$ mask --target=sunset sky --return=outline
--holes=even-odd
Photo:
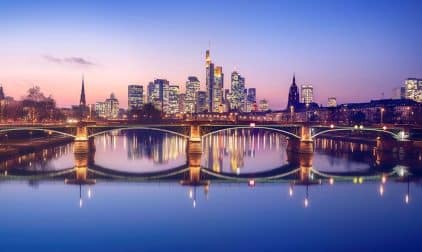
[[[235,69],[245,77],[247,87],[256,87],[258,99],[267,98],[272,108],[277,109],[286,106],[288,89],[294,72],[298,84],[313,84],[316,102],[326,105],[327,97],[336,96],[339,103],[379,99],[384,91],[384,98],[390,98],[393,88],[401,85],[406,77],[422,77],[422,1],[218,1],[131,1],[44,1],[0,0],[0,81],[6,94],[19,99],[30,86],[37,85],[47,94],[52,94],[59,106],[68,106],[78,103],[82,74],[85,74],[87,99],[88,103],[104,100],[111,92],[115,93],[123,107],[127,107],[127,84],[146,84],[156,78],[165,78],[184,89],[184,83],[189,75],[198,76],[205,87],[205,51],[210,43],[211,57],[215,64],[222,65],[225,76],[225,88],[230,88],[230,73]]]

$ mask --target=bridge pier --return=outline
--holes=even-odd
[[[89,165],[93,162],[95,149],[93,145],[93,141],[84,141],[78,140],[74,142],[74,148],[73,148],[75,163],[75,179],[65,179],[65,184],[94,184],[96,180],[88,179],[88,169]]]
[[[86,124],[82,122],[80,122],[77,124],[76,131],[76,136],[75,141],[88,141],[88,129]]]
[[[200,126],[197,124],[193,124],[190,126],[190,130],[189,141],[192,142],[201,142],[201,135]]]
[[[305,154],[310,154],[314,152],[314,141],[312,138],[311,128],[308,126],[301,126],[300,131],[300,139],[289,138],[288,141],[287,150],[293,152]]]

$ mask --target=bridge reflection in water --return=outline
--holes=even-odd
[[[287,142],[285,138],[277,134],[253,130],[238,130],[223,132],[216,135],[211,135],[204,139],[198,138],[186,139],[185,147],[186,157],[186,163],[170,169],[157,171],[137,172],[122,171],[103,167],[95,163],[96,148],[94,139],[79,139],[73,143],[74,167],[69,169],[37,171],[11,169],[10,162],[2,163],[2,179],[28,179],[32,180],[55,179],[63,179],[67,185],[79,185],[80,206],[82,206],[82,189],[88,186],[88,197],[92,195],[91,186],[98,182],[109,180],[115,180],[131,182],[150,181],[178,181],[183,186],[188,186],[188,194],[192,201],[195,208],[197,191],[200,187],[207,197],[212,183],[217,185],[224,182],[235,183],[242,183],[252,187],[262,183],[285,183],[289,184],[288,195],[293,196],[296,187],[302,186],[307,188],[303,199],[305,208],[310,204],[310,190],[312,186],[325,184],[331,186],[340,182],[348,182],[356,184],[360,184],[366,181],[375,181],[380,184],[378,189],[381,196],[384,194],[387,180],[393,180],[399,182],[404,182],[407,189],[403,199],[406,204],[410,202],[410,181],[419,174],[418,167],[414,168],[415,161],[376,151],[368,145],[326,139],[316,140],[315,145],[316,152],[302,153],[292,151],[285,147]],[[360,161],[368,165],[369,169],[356,171],[352,170],[332,171],[325,170],[321,167],[314,167],[315,156],[323,154],[328,158],[338,156],[342,158]],[[255,158],[266,159],[265,155],[258,157],[260,151],[266,152],[271,151],[279,152],[280,166],[270,169],[261,169],[259,162],[253,165],[258,169],[244,169],[244,162],[249,162]],[[129,144],[128,149],[133,145]]]

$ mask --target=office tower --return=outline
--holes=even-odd
[[[196,112],[198,113],[202,113],[206,111],[207,111],[207,92],[205,91],[198,91],[196,95]]]
[[[262,111],[268,111],[269,109],[269,105],[267,100],[265,99],[263,99],[259,101],[259,110]]]
[[[231,76],[231,84],[230,103],[231,109],[236,109],[242,111],[243,111],[244,107],[243,107],[245,99],[245,93],[244,95],[245,85],[245,78],[242,77],[238,72],[234,71]]]
[[[106,118],[116,119],[118,117],[119,109],[119,103],[117,99],[114,94],[113,92],[107,100],[106,98],[105,104],[106,108],[105,109]]]
[[[187,81],[186,82],[186,88],[185,107],[185,113],[195,113],[196,111],[196,105],[195,107],[196,99],[196,95],[200,88],[200,83],[197,77],[193,76],[189,76]]]
[[[224,75],[222,71],[222,67],[220,66],[216,66],[214,72],[214,80],[213,97],[212,112],[221,112],[221,107],[223,103],[223,99],[224,93],[223,95],[224,79]]]
[[[142,108],[143,102],[143,86],[139,85],[129,85],[128,88],[128,110],[138,110]]]
[[[184,93],[180,93],[179,96],[179,113],[185,113],[186,109],[186,103],[185,105],[186,99],[186,94]]]
[[[301,102],[307,104],[309,104],[313,102],[313,89],[312,85],[302,85],[301,88]]]
[[[97,115],[98,116],[102,118],[109,119],[114,119],[118,118],[119,112],[119,102],[115,96],[113,92],[109,98],[108,98],[103,102],[97,102],[95,106],[95,111]]]
[[[0,83],[0,100],[4,100],[5,98],[5,96],[2,85]]]
[[[210,51],[206,49],[206,96],[207,94],[206,100],[207,106],[207,110],[211,112],[213,108],[214,97],[212,96],[214,95],[215,79],[214,75],[215,73],[214,65],[211,61],[210,55]]]
[[[171,114],[175,114],[179,112],[179,86],[175,85],[170,85],[169,88],[169,103],[167,111],[164,112]]]
[[[404,86],[402,87],[398,87],[393,89],[392,92],[392,99],[405,99],[405,96],[406,90]]]
[[[335,107],[337,106],[337,102],[335,97],[329,97],[328,100],[327,106],[330,107]]]
[[[164,79],[155,79],[154,81],[149,83],[148,86],[148,101],[154,105],[157,109],[166,113],[168,112],[169,102],[169,85],[170,87],[169,81],[168,81]]]
[[[253,107],[255,103],[256,105],[256,88],[249,88],[247,93],[246,106],[246,111],[249,112],[253,111]]]
[[[404,84],[405,90],[405,98],[410,99],[411,99],[418,102],[422,102],[422,79],[413,78],[409,78],[405,80],[405,86]]]
[[[299,104],[299,96],[298,87],[297,87],[295,79],[295,74],[293,77],[293,80],[289,90],[288,102],[287,109],[296,108]]]

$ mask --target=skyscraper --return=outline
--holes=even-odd
[[[221,66],[217,66],[216,68],[215,66],[214,77],[214,85],[215,85],[213,89],[213,105],[212,112],[220,112],[220,108],[223,103],[224,89],[224,75],[222,71],[222,67]]]
[[[187,81],[186,82],[186,87],[185,106],[185,113],[195,113],[196,111],[196,105],[195,107],[196,99],[196,95],[200,88],[200,83],[197,77],[193,76],[189,76]]]
[[[307,104],[309,104],[313,102],[313,89],[312,85],[302,85],[301,88],[301,102]]]
[[[231,86],[230,103],[231,109],[236,109],[242,111],[244,110],[245,94],[245,78],[242,77],[238,72],[234,71],[231,75]]]
[[[196,97],[196,112],[199,113],[205,112],[207,109],[207,92],[205,91],[198,91]]]
[[[169,112],[168,111],[169,101],[169,87],[170,85],[168,80],[162,79],[155,79],[154,82],[150,82],[148,85],[148,102],[152,103],[156,108],[165,113]]]
[[[142,108],[143,102],[143,86],[141,85],[129,85],[128,88],[128,110],[138,110]]]
[[[214,94],[215,80],[214,76],[215,72],[214,65],[211,61],[210,55],[210,51],[206,49],[206,96],[207,110],[209,111],[213,111]]]
[[[248,91],[247,95],[246,110],[247,112],[251,112],[253,109],[254,104],[256,104],[256,88],[249,88]]]
[[[295,75],[293,75],[293,80],[289,90],[288,102],[287,109],[290,109],[291,107],[296,108],[299,104],[299,95],[298,88],[296,84],[295,77]]]
[[[168,110],[164,112],[171,114],[175,114],[179,112],[179,86],[175,85],[170,85],[169,88],[169,101]]]

